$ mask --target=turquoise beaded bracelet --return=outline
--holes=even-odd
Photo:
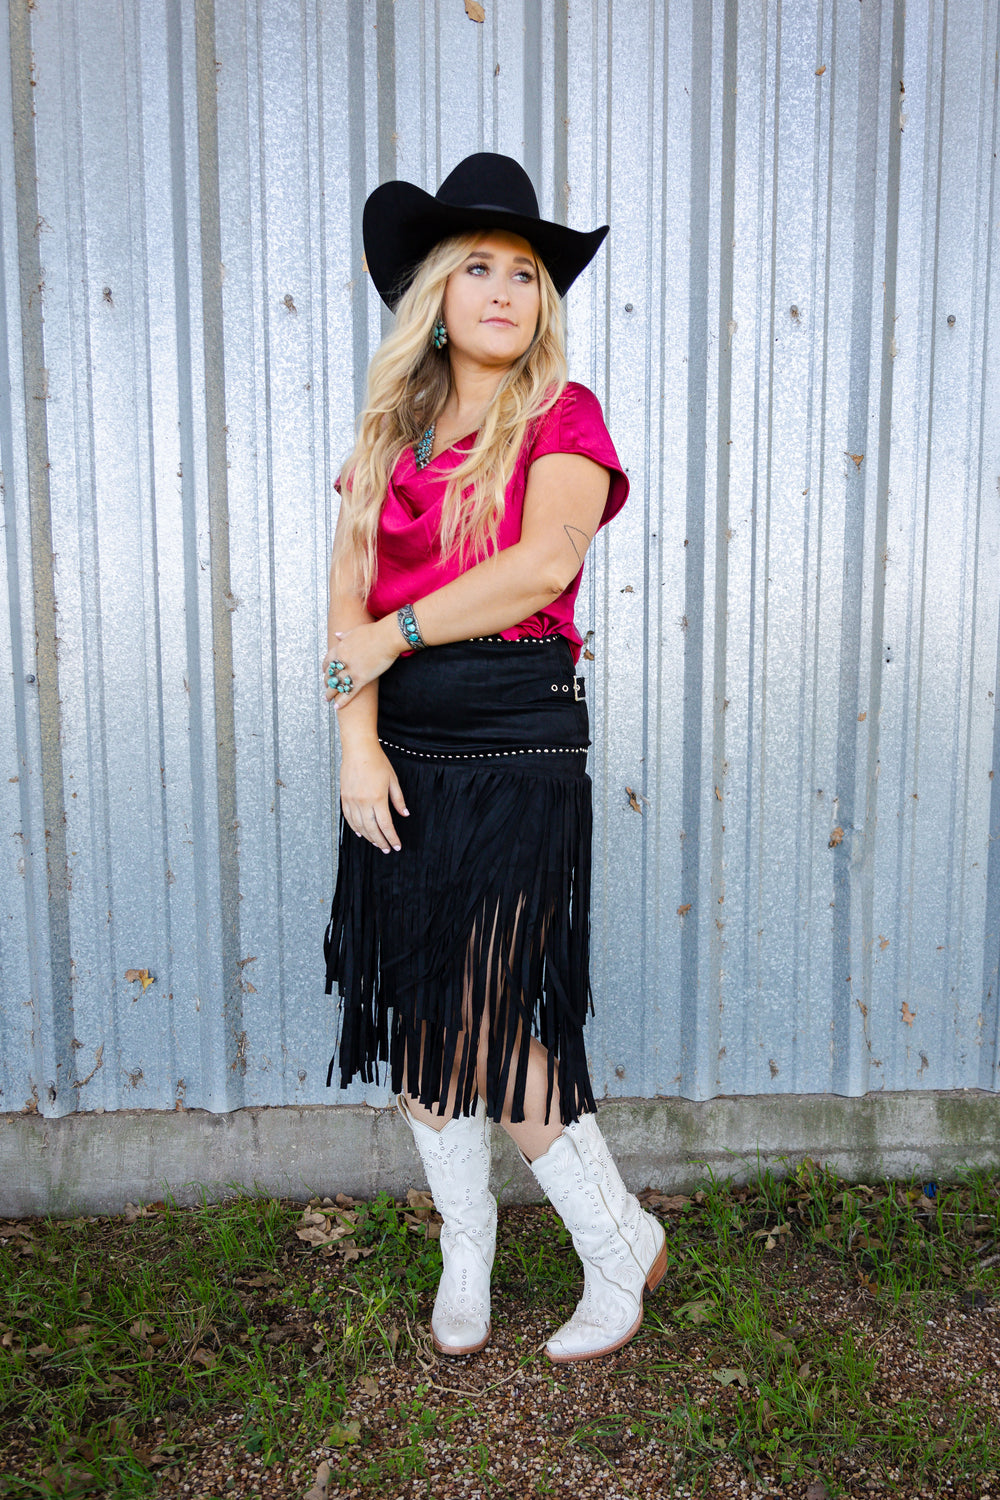
[[[414,651],[425,650],[425,643],[421,635],[411,604],[406,604],[397,611],[397,621],[402,634],[409,648]]]

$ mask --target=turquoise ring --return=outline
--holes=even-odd
[[[328,690],[342,694],[348,694],[352,690],[353,682],[343,662],[338,660],[333,660],[327,666],[327,684]]]

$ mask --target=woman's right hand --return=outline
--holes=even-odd
[[[403,817],[409,816],[401,788],[391,763],[376,741],[366,746],[343,746],[340,777],[341,803],[345,820],[356,834],[367,839],[383,852],[400,851],[401,845],[392,820],[392,807]]]

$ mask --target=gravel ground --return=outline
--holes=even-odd
[[[629,1347],[602,1361],[553,1368],[539,1350],[565,1310],[536,1308],[513,1286],[496,1288],[492,1342],[481,1354],[456,1361],[437,1358],[425,1330],[417,1330],[417,1355],[370,1372],[355,1383],[335,1446],[313,1449],[265,1469],[235,1441],[242,1413],[170,1434],[190,1455],[184,1474],[166,1469],[157,1493],[165,1500],[234,1496],[244,1500],[428,1500],[510,1500],[547,1495],[566,1500],[631,1500],[670,1496],[715,1500],[890,1495],[910,1500],[949,1495],[958,1500],[1000,1500],[1000,1477],[946,1474],[940,1461],[959,1412],[966,1411],[977,1426],[1000,1427],[1000,1305],[964,1306],[960,1289],[932,1321],[891,1307],[865,1287],[846,1286],[842,1269],[811,1258],[798,1262],[790,1255],[762,1266],[762,1282],[781,1289],[790,1320],[777,1336],[794,1341],[804,1361],[820,1335],[851,1331],[860,1349],[878,1359],[870,1398],[887,1408],[915,1399],[927,1410],[926,1445],[934,1478],[918,1482],[908,1473],[878,1465],[863,1444],[827,1460],[826,1471],[786,1482],[759,1461],[752,1474],[729,1454],[689,1444],[687,1453],[662,1431],[662,1414],[686,1398],[714,1421],[715,1440],[723,1451],[735,1428],[737,1402],[755,1400],[754,1384],[720,1383],[731,1376],[732,1342],[724,1353],[714,1347],[710,1331],[687,1327],[670,1336],[646,1329]],[[654,1303],[666,1319],[677,1294],[664,1286]]]
[[[668,1496],[718,1500],[821,1500],[886,1494],[902,1499],[1000,1500],[1000,1475],[950,1473],[948,1454],[959,1426],[991,1436],[993,1453],[1000,1452],[1000,1300],[993,1280],[974,1290],[950,1271],[935,1294],[913,1302],[899,1287],[878,1289],[858,1258],[847,1260],[759,1228],[767,1248],[736,1276],[732,1301],[715,1307],[685,1271],[673,1269],[648,1306],[646,1326],[627,1348],[604,1360],[554,1368],[541,1353],[546,1338],[568,1313],[581,1287],[568,1289],[562,1271],[539,1285],[511,1254],[494,1278],[493,1341],[480,1354],[453,1361],[435,1355],[427,1326],[433,1292],[422,1295],[422,1326],[400,1330],[396,1363],[385,1358],[350,1375],[328,1365],[331,1395],[344,1406],[319,1447],[298,1446],[295,1382],[276,1414],[281,1432],[287,1413],[288,1451],[277,1455],[254,1450],[255,1416],[238,1406],[195,1418],[172,1400],[151,1428],[127,1433],[128,1448],[157,1474],[155,1500],[518,1500],[546,1496],[567,1500],[644,1500]],[[337,1305],[355,1295],[338,1243],[310,1247],[290,1228],[288,1246],[267,1274],[234,1279],[273,1345],[298,1346],[315,1371],[317,1323],[301,1302],[273,1295],[288,1280],[327,1289]],[[12,1432],[0,1453],[0,1495],[20,1499],[124,1496],[78,1466],[93,1459],[84,1436],[60,1447],[60,1462],[38,1477],[27,1429]],[[801,1428],[788,1429],[784,1458],[770,1456],[755,1425],[752,1469],[740,1411],[759,1411],[766,1378],[776,1401],[794,1387],[800,1423],[803,1390],[827,1391],[837,1410],[817,1410],[814,1452],[824,1454],[820,1469],[787,1477]],[[917,1442],[901,1442],[902,1470],[880,1462],[874,1441],[849,1442],[850,1398],[859,1401],[859,1428],[871,1435],[917,1430]],[[544,1237],[538,1216],[550,1210],[531,1207],[501,1211],[505,1241],[531,1248]],[[830,1389],[847,1334],[873,1368],[835,1396]],[[412,1233],[433,1235],[426,1207],[406,1216]],[[740,1295],[759,1294],[755,1319],[742,1323]],[[764,1432],[782,1438],[782,1416],[767,1411]],[[714,1277],[713,1240],[701,1238],[704,1265]],[[689,1200],[651,1197],[664,1214]]]

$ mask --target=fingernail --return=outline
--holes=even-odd
[[[401,845],[397,844],[393,845],[393,847],[396,852],[400,852],[401,850]]]
[[[402,815],[407,817],[410,815],[408,809],[404,808],[402,811]]]

